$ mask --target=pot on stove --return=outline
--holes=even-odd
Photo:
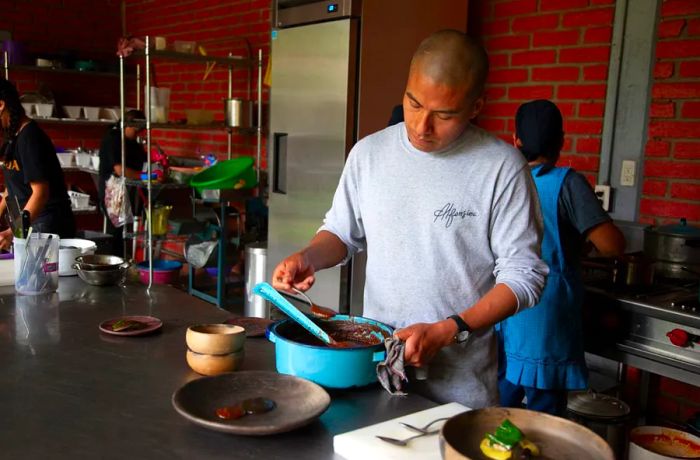
[[[645,229],[644,242],[644,254],[656,261],[656,274],[664,277],[693,279],[698,277],[691,272],[700,272],[700,228],[688,224],[686,219],[682,218],[679,224],[654,227],[650,226]],[[684,271],[683,267],[689,269]]]

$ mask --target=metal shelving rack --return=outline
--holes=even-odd
[[[151,88],[151,60],[159,59],[189,63],[209,63],[214,62],[228,67],[228,97],[232,98],[233,68],[252,68],[256,63],[258,68],[257,102],[258,107],[256,132],[257,136],[256,161],[255,165],[258,182],[260,184],[260,175],[262,132],[261,118],[262,100],[262,50],[258,50],[258,59],[246,58],[230,54],[225,57],[151,49],[151,44],[150,36],[145,36],[145,48],[141,51],[134,52],[132,56],[144,58],[145,64],[145,88]],[[226,129],[228,135],[227,156],[231,160],[232,152],[232,137],[236,128],[225,127],[224,125],[196,126],[198,127],[173,124],[152,123],[150,96],[151,91],[147,90],[144,95],[147,165],[147,177],[151,177],[151,129]],[[146,182],[147,194],[146,213],[148,225],[146,248],[149,265],[149,277],[148,290],[152,288],[153,278],[153,250],[152,246],[153,238],[151,225],[152,219],[152,195],[153,185],[150,180]],[[120,105],[120,126],[122,137],[121,150],[122,164],[125,164],[124,122],[125,114],[125,85],[124,56],[119,56]],[[212,297],[190,288],[191,293],[210,301]],[[222,289],[217,289],[217,296],[215,302],[218,306],[222,306]],[[141,78],[137,78],[137,85],[140,85]],[[137,90],[137,98],[140,90],[140,86]],[[220,274],[223,267],[219,267]],[[126,225],[124,231],[126,236]],[[225,235],[226,232],[219,232]]]

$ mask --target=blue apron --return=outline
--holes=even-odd
[[[537,188],[544,222],[544,234],[541,248],[542,258],[548,265],[550,271],[539,303],[501,322],[500,327],[504,345],[506,373],[505,378],[513,384],[547,390],[558,389],[573,390],[587,388],[587,370],[584,357],[582,330],[582,310],[583,286],[577,268],[567,266],[559,236],[558,213],[558,203],[561,187],[570,168],[552,168],[544,170],[539,166],[532,169],[533,178]]]

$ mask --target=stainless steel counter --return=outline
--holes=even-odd
[[[392,398],[378,386],[354,390],[331,392],[332,405],[318,420],[307,426],[286,434],[256,438],[223,434],[195,426],[177,414],[171,405],[171,395],[180,385],[199,377],[185,363],[185,330],[191,324],[222,321],[232,315],[171,287],[155,286],[149,297],[142,285],[122,287],[89,287],[76,277],[60,278],[59,292],[46,296],[16,296],[12,287],[0,288],[0,458],[201,458],[334,459],[332,443],[333,435],[437,405],[422,397]],[[99,322],[125,314],[153,315],[164,321],[162,332],[142,337],[117,337],[100,333]],[[244,370],[274,370],[274,348],[265,338],[248,338]]]

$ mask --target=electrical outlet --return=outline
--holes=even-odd
[[[604,185],[600,184],[596,185],[594,190],[597,198],[601,203],[602,208],[606,211],[610,211],[611,187],[608,185]]]
[[[636,161],[632,160],[623,160],[622,163],[620,179],[620,186],[634,186],[635,182],[636,166]]]

